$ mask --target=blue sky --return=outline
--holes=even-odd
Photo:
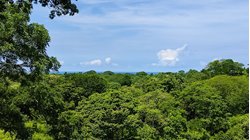
[[[103,71],[109,70],[117,72],[128,72],[145,71],[149,72],[172,71],[195,69],[199,70],[205,67],[206,64],[216,59],[229,58],[244,64],[248,64],[248,0],[80,0],[75,2],[81,12],[74,16],[65,16],[57,17],[53,20],[49,19],[49,10],[36,5],[31,16],[31,21],[46,25],[51,37],[50,46],[47,51],[49,55],[54,56],[63,64],[59,71],[86,71],[90,70]]]

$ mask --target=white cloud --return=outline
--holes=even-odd
[[[103,63],[102,62],[100,59],[97,59],[89,61],[83,63],[79,63],[82,65],[86,65],[99,66]]]
[[[179,28],[183,27],[190,28],[190,27],[195,28],[201,27],[203,28],[212,26],[209,24],[220,24],[224,23],[237,22],[248,17],[245,13],[247,9],[242,8],[243,3],[235,4],[231,4],[225,0],[211,0],[208,2],[201,2],[189,0],[184,0],[180,2],[163,1],[155,2],[144,1],[132,2],[128,0],[116,1],[118,0],[84,0],[83,3],[86,4],[90,4],[78,14],[72,17],[65,16],[59,19],[65,22],[69,22],[81,27],[86,27],[86,25],[124,25],[147,26],[143,28],[148,28],[148,26],[160,26],[168,28],[173,27]],[[109,3],[113,7],[102,5],[101,9],[100,7],[99,7],[101,3]],[[218,4],[225,4],[222,9],[217,7]],[[93,11],[99,8],[99,14],[94,13]],[[203,9],[200,7],[209,7]],[[97,3],[97,6],[92,5]],[[174,9],[172,4],[175,4]],[[191,5],[192,11],[190,8]]]
[[[151,65],[156,66],[174,66],[176,63],[177,62],[179,61],[179,56],[182,51],[186,49],[187,45],[187,44],[184,45],[182,45],[184,46],[176,49],[168,49],[162,50],[157,53],[157,58],[158,56],[159,61],[158,63],[154,63]]]
[[[80,65],[85,66],[100,66],[105,64],[108,65],[116,66],[119,64],[113,63],[112,62],[112,58],[110,57],[105,58],[104,60],[98,59],[91,60],[89,61],[81,62]]]
[[[112,58],[109,57],[105,58],[105,60],[106,64],[110,64],[111,63],[111,59]]]

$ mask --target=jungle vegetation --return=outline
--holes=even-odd
[[[23,139],[46,140],[92,139],[117,140],[141,139],[148,140],[159,139],[208,140],[241,140],[248,139],[249,127],[249,97],[249,69],[242,64],[231,59],[222,59],[211,62],[201,71],[195,70],[172,72],[163,72],[155,74],[150,74],[142,71],[135,74],[124,74],[107,71],[100,73],[93,71],[81,73],[50,74],[51,71],[56,71],[60,68],[60,64],[55,57],[48,56],[46,52],[50,38],[48,32],[43,25],[36,23],[30,23],[29,18],[33,3],[39,3],[43,6],[50,6],[55,9],[51,16],[66,14],[73,14],[79,12],[71,0],[53,1],[8,1],[0,0],[0,139],[4,140]]]
[[[156,74],[149,74],[145,72],[139,72],[135,74],[121,74],[108,71],[101,73],[97,73],[93,71],[83,73],[47,74],[41,75],[40,80],[24,83],[5,77],[5,80],[1,79],[0,88],[0,138],[8,140],[11,139],[35,139],[39,140],[56,139],[145,139],[185,139],[189,140],[212,139],[218,140],[239,139],[248,139],[248,134],[249,130],[248,126],[249,120],[248,110],[249,94],[248,69],[243,68],[241,64],[228,59],[208,63],[208,66],[201,71],[194,70],[174,72],[164,72]]]

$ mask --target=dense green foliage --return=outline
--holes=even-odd
[[[234,76],[238,75],[242,75],[242,74],[244,71],[243,64],[236,62],[235,62],[231,59],[223,59],[219,60],[216,60],[208,64],[206,68],[202,70],[203,72],[209,74],[207,75],[213,76],[221,74],[225,74]]]
[[[175,73],[159,73],[154,75],[141,72],[134,74],[117,74],[109,71],[102,73],[97,73],[93,71],[84,73],[66,74],[49,74],[44,76],[42,80],[35,82],[30,86],[25,85],[9,80],[9,84],[0,84],[0,138],[5,139],[96,139],[189,139],[213,139],[217,140],[240,139],[248,139],[248,97],[249,93],[248,88],[248,75],[241,74],[237,76],[225,75],[216,75],[212,76],[204,72],[191,70],[187,72],[182,71]]]
[[[47,73],[51,70],[57,70],[60,66],[59,62],[57,61],[55,57],[49,57],[46,52],[46,48],[48,47],[48,42],[50,41],[50,37],[47,30],[43,26],[36,23],[29,23],[29,15],[31,10],[29,6],[20,6],[17,4],[4,3],[6,4],[0,6],[5,6],[5,10],[0,12],[0,65],[0,76],[3,80],[7,77],[13,80],[17,80],[29,78],[31,80],[37,80],[42,74]]]
[[[53,7],[52,16],[64,14],[72,14],[78,11],[75,6],[70,0],[49,0],[11,1],[0,0],[0,139],[4,140],[23,139],[46,140],[58,139],[62,140],[75,139],[102,139],[106,140],[119,139],[142,139],[146,140],[157,139],[167,139],[204,140],[208,139],[221,140],[241,140],[248,139],[249,128],[248,101],[249,91],[248,70],[242,64],[229,59],[212,61],[201,71],[191,70],[187,72],[181,71],[174,73],[169,72],[148,75],[145,71],[134,74],[119,74],[108,71],[101,73],[90,71],[85,73],[63,74],[48,74],[50,70],[56,70],[61,66],[54,57],[49,57],[46,52],[50,38],[47,30],[41,25],[34,23],[29,23],[29,15],[32,8],[32,2],[37,2],[45,6]]]

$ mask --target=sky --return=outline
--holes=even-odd
[[[48,30],[51,37],[51,42],[46,52],[51,56],[55,56],[62,65],[59,71],[73,71],[82,72],[90,70],[94,70],[100,72],[110,70],[116,72],[136,72],[140,71],[153,72],[161,72],[185,70],[193,69],[200,70],[210,62],[217,59],[227,59],[229,58],[247,65],[248,63],[248,38],[248,17],[248,0],[79,0],[74,2],[78,7],[80,12],[73,16],[63,16],[57,17],[52,20],[48,16],[51,9],[41,7],[37,5],[34,8],[31,15],[31,22],[36,22],[45,26]]]

